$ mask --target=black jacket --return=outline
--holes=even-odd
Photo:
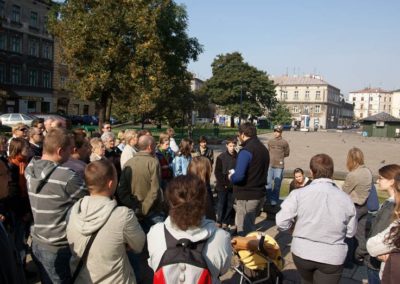
[[[232,188],[232,185],[228,178],[229,172],[229,170],[234,169],[235,169],[237,157],[237,153],[235,152],[231,156],[228,151],[225,151],[218,156],[216,160],[215,171],[214,171],[216,179],[216,190],[221,191]]]

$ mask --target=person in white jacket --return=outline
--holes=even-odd
[[[230,266],[232,254],[232,249],[230,243],[230,236],[226,231],[217,228],[215,222],[204,218],[206,195],[206,186],[200,179],[194,176],[189,175],[187,176],[180,176],[172,180],[168,185],[166,191],[167,200],[170,207],[169,216],[163,223],[159,223],[153,226],[147,236],[149,254],[148,265],[156,272],[162,257],[167,248],[166,244],[164,228],[177,240],[182,239],[187,239],[194,243],[203,240],[207,240],[203,250],[202,254],[212,278],[212,283],[220,283],[219,276],[227,272]],[[180,276],[188,281],[192,277],[190,268],[182,271],[186,275]],[[169,279],[173,283],[173,275],[168,275]]]
[[[85,173],[85,179],[90,195],[81,199],[72,207],[67,226],[67,238],[72,253],[71,268],[71,273],[73,274],[84,251],[89,239],[93,233],[98,232],[89,251],[87,259],[79,273],[75,283],[136,283],[136,279],[132,268],[129,262],[126,251],[127,247],[137,253],[142,251],[145,241],[145,235],[133,211],[126,207],[117,207],[117,202],[112,199],[117,185],[117,176],[115,167],[107,160],[99,160],[89,164],[86,168]]]

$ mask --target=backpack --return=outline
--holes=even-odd
[[[167,248],[162,257],[158,267],[154,275],[153,282],[155,284],[175,284],[179,283],[196,284],[212,284],[212,279],[211,274],[209,270],[202,254],[203,249],[207,241],[207,239],[196,242],[193,242],[187,239],[176,240],[164,226],[164,231],[167,247]]]

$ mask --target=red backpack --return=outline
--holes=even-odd
[[[154,275],[153,282],[155,284],[175,284],[179,283],[196,284],[212,284],[212,279],[211,274],[209,270],[202,254],[203,249],[207,241],[207,239],[196,242],[192,242],[187,239],[176,240],[164,226],[164,231],[167,247],[167,248],[162,257],[158,267]]]

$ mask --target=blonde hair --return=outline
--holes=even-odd
[[[189,173],[198,177],[205,183],[208,184],[210,183],[211,173],[211,164],[208,158],[207,158],[203,156],[195,156],[197,157],[193,157],[188,167],[188,173]]]
[[[354,147],[350,149],[347,156],[347,160],[346,165],[348,170],[351,171],[352,171],[362,165],[364,165],[364,157],[363,153],[359,148],[355,147]]]

